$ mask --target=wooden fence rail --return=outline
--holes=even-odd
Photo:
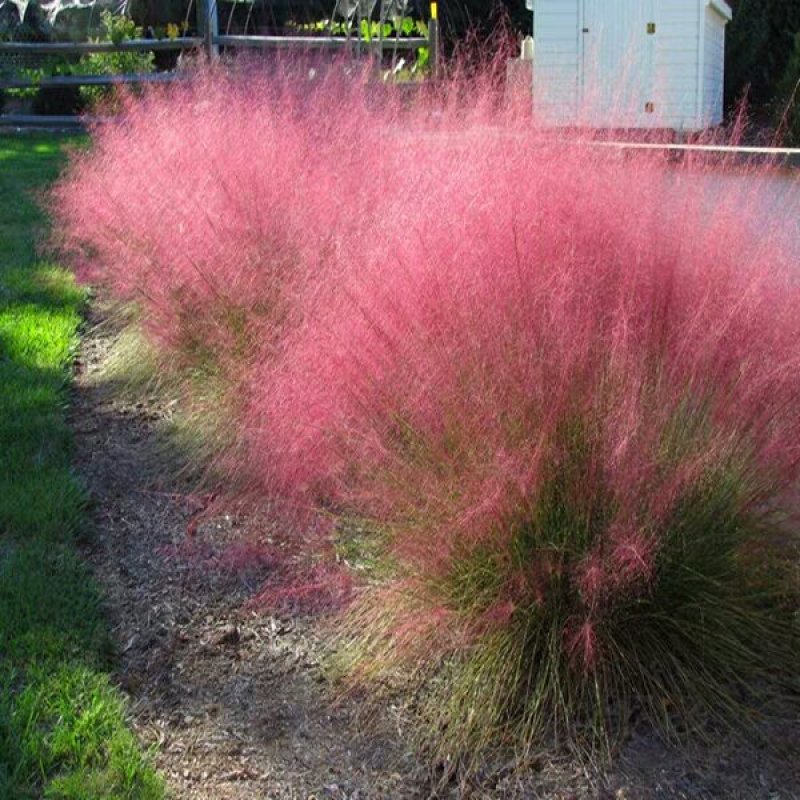
[[[388,52],[413,51],[429,48],[430,61],[433,78],[438,76],[439,32],[437,19],[429,20],[427,37],[394,37],[365,39],[357,36],[252,36],[219,34],[215,0],[198,0],[198,36],[161,39],[136,39],[118,43],[108,42],[0,42],[0,56],[50,56],[75,57],[95,53],[194,51],[203,52],[208,59],[216,59],[221,48],[228,50],[242,49],[255,50],[339,51],[353,55],[381,55]],[[173,71],[108,75],[71,74],[41,77],[23,74],[3,74],[0,70],[0,90],[59,89],[86,86],[103,86],[168,83],[184,79],[188,73]],[[27,114],[0,114],[0,126],[28,127],[37,125],[53,127],[56,118]],[[62,116],[57,118],[59,125],[71,118]]]
[[[212,46],[234,48],[281,49],[311,50],[316,49],[346,50],[361,45],[365,52],[381,48],[387,52],[394,50],[417,50],[431,45],[428,37],[415,37],[375,39],[370,41],[354,38],[319,36],[264,36],[218,35],[211,38]],[[130,40],[116,44],[109,42],[63,43],[42,42],[38,43],[0,42],[0,54],[19,55],[58,55],[65,56],[101,53],[189,50],[205,46],[207,40],[199,37],[181,37],[183,38],[157,40],[153,39]]]
[[[172,39],[143,39],[129,40],[118,43],[108,42],[83,42],[79,43],[59,42],[0,42],[0,54],[19,55],[60,55],[64,56],[89,54],[94,53],[111,53],[184,50],[201,47],[204,43],[204,39],[197,37],[181,37]]]
[[[154,73],[113,74],[103,75],[71,75],[46,77],[40,78],[0,79],[0,89],[47,89],[70,88],[85,86],[97,86],[102,87],[118,85],[159,84],[169,83],[185,78],[185,74],[174,72]]]
[[[381,48],[384,52],[391,52],[396,48],[400,50],[418,50],[429,46],[429,39],[424,37],[392,38],[367,40],[354,38],[318,36],[256,36],[221,35],[213,37],[212,42],[216,46],[240,48],[311,50],[315,49],[336,50],[354,49],[360,46],[365,53]]]

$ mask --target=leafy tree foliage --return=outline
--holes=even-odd
[[[800,0],[737,0],[734,4],[734,18],[728,29],[726,61],[726,103],[730,108],[746,91],[753,106],[769,109],[774,112],[776,104],[785,103],[787,84],[791,78],[789,73],[796,46],[796,36],[800,31]]]
[[[800,145],[800,30],[794,36],[792,53],[779,88],[778,94],[783,100],[784,109],[781,124],[786,132],[786,138],[790,144]]]

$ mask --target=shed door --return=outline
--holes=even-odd
[[[655,32],[654,0],[583,0],[582,39],[581,123],[587,125],[609,127],[647,127],[653,125],[658,110],[655,106],[653,97]]]

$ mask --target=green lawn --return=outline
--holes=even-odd
[[[106,675],[112,653],[101,613],[99,592],[75,548],[75,537],[85,529],[83,518],[84,495],[70,468],[70,436],[65,421],[71,363],[76,346],[83,295],[66,272],[36,257],[36,241],[46,233],[46,221],[36,205],[35,193],[42,190],[63,165],[65,140],[49,136],[0,137],[0,800],[46,797],[80,800],[155,799],[164,796],[163,787],[126,725],[124,703]]]

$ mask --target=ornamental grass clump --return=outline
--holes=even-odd
[[[361,176],[360,159],[374,140],[375,115],[368,111],[363,72],[334,63],[316,77],[315,61],[275,64],[273,70],[202,71],[173,87],[149,89],[143,96],[123,96],[121,112],[95,128],[91,148],[76,157],[52,197],[58,225],[55,241],[85,279],[108,287],[116,298],[137,304],[147,336],[182,367],[236,377],[251,355],[277,345],[283,330],[293,324],[294,298],[336,255],[339,240],[358,230],[375,190]]]
[[[294,301],[337,256],[340,239],[355,234],[377,188],[360,179],[360,158],[374,139],[375,115],[367,112],[362,71],[336,63],[327,67],[311,60],[275,63],[273,71],[208,69],[189,76],[177,86],[152,88],[140,94],[120,97],[120,111],[93,130],[92,147],[77,155],[52,196],[57,245],[83,279],[106,287],[114,299],[131,307],[148,344],[154,348],[159,373],[169,377],[169,390],[182,392],[182,416],[195,431],[181,431],[189,450],[221,460],[238,457],[237,421],[249,365],[280,347],[283,332],[298,323],[299,305]],[[347,196],[347,203],[338,202],[337,193]],[[131,352],[122,359],[131,367]]]
[[[364,552],[378,552],[378,576],[350,610],[339,644],[351,685],[414,690],[425,744],[439,757],[467,758],[503,741],[527,750],[553,740],[604,752],[634,717],[645,718],[670,737],[744,726],[749,702],[768,715],[797,662],[797,631],[780,605],[780,558],[792,541],[780,512],[796,486],[800,453],[800,292],[795,260],[778,221],[768,219],[755,193],[726,183],[702,166],[675,167],[647,155],[624,161],[600,148],[467,123],[447,138],[419,136],[415,144],[420,187],[404,187],[414,213],[381,213],[383,239],[352,254],[360,269],[331,279],[324,311],[289,336],[283,358],[254,373],[250,450],[283,489],[357,523]]]
[[[423,741],[435,755],[467,760],[499,744],[528,750],[553,741],[604,751],[634,719],[646,719],[670,738],[734,728],[788,708],[798,635],[782,574],[797,540],[789,515],[800,467],[800,297],[796,230],[785,223],[786,206],[763,202],[763,185],[779,177],[770,167],[747,167],[731,180],[731,164],[671,163],[649,150],[626,157],[582,134],[542,130],[499,102],[493,80],[465,72],[450,83],[409,96],[333,70],[314,76],[290,63],[256,84],[214,70],[184,86],[129,101],[119,121],[97,131],[95,148],[77,161],[56,196],[63,243],[89,277],[139,305],[145,330],[169,360],[216,376],[227,399],[225,427],[237,446],[223,465],[237,485],[338,523],[340,557],[367,572],[339,631],[338,650],[348,686],[412,692]]]

